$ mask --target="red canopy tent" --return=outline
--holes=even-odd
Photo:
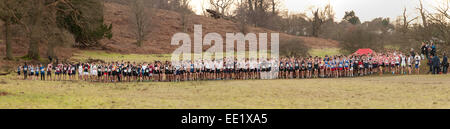
[[[362,55],[375,54],[375,53],[372,49],[368,48],[364,49],[359,49],[354,53],[352,54],[357,55]]]

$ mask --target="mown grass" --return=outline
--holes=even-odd
[[[384,48],[390,49],[399,50],[401,47],[398,45],[385,45]]]
[[[332,79],[280,80],[213,81],[185,82],[174,83],[164,82],[124,83],[111,84],[86,82],[82,81],[70,81],[56,82],[16,80],[14,75],[0,77],[0,91],[8,93],[0,98],[0,108],[106,108],[203,108],[283,108],[398,108],[450,108],[450,75],[440,75],[436,76],[430,75],[390,76]]]
[[[161,60],[159,61],[166,60],[170,60],[170,54],[128,54],[112,53],[101,51],[80,51],[79,53],[75,53],[72,59],[75,60],[84,62],[85,61],[88,59],[99,59],[107,62],[116,61],[121,61],[140,62],[152,62],[156,60]]]
[[[311,49],[309,52],[310,55],[313,56],[325,57],[325,55],[331,56],[336,55],[340,55],[341,53],[340,54],[340,49],[338,48],[324,48],[320,49]]]

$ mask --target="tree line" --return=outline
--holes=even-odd
[[[425,9],[422,0],[416,0],[411,2],[417,2],[416,10],[408,10],[404,9],[403,14],[394,20],[382,17],[376,18],[370,21],[361,22],[355,11],[351,10],[347,11],[343,18],[336,18],[332,5],[328,4],[323,7],[312,8],[310,12],[298,13],[290,13],[279,6],[283,1],[281,0],[210,0],[210,4],[211,8],[235,20],[242,32],[246,33],[248,26],[262,27],[278,31],[287,33],[292,35],[317,37],[336,40],[341,42],[341,52],[348,54],[360,48],[384,49],[385,45],[398,46],[401,51],[406,51],[413,47],[417,49],[421,42],[432,42],[441,46],[446,51],[450,45],[450,29],[449,0],[440,0],[438,5],[429,10]],[[408,17],[406,12],[418,12],[418,17]]]

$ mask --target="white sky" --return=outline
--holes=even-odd
[[[417,9],[419,2],[418,0],[282,0],[282,8],[289,10],[289,12],[294,13],[305,13],[310,15],[311,11],[310,10],[314,8],[323,8],[326,4],[330,3],[333,7],[336,14],[334,19],[338,20],[342,19],[346,11],[354,10],[356,14],[362,22],[371,20],[378,17],[390,17],[392,22],[399,16],[401,16],[403,12],[403,8],[407,7],[407,13],[410,18],[417,16]],[[208,6],[209,0],[192,0],[192,7],[199,15],[201,12],[201,3],[203,2],[205,6]],[[433,12],[433,7],[431,6],[437,5],[437,1],[445,1],[443,0],[423,0],[423,4],[427,10]]]

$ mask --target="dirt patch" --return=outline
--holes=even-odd
[[[0,91],[0,96],[5,96],[10,95],[10,93],[2,91]]]
[[[0,73],[0,76],[4,76],[9,74],[9,72],[7,73]]]

